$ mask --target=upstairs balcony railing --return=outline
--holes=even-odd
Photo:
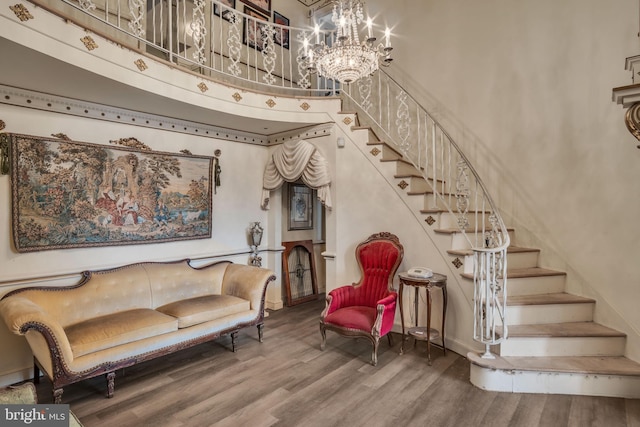
[[[431,189],[428,193],[425,212],[447,212],[456,219],[454,226],[465,236],[467,250],[473,254],[474,298],[474,338],[486,345],[485,357],[491,357],[490,345],[499,344],[507,335],[507,327],[505,319],[507,292],[507,263],[506,254],[510,241],[510,236],[498,210],[480,177],[455,141],[435,119],[389,75],[380,70],[372,76],[345,87],[343,92],[345,108],[357,110],[360,120],[372,127],[376,134],[402,154],[421,174]]]
[[[309,70],[304,60],[305,53],[304,40],[316,39],[313,29],[292,27],[270,22],[270,18],[245,6],[245,13],[218,0],[33,0],[33,2],[82,26],[90,26],[94,31],[128,47],[144,51],[161,59],[167,60],[191,71],[216,80],[252,89],[294,95],[334,95],[336,84],[332,81],[321,78]],[[329,41],[335,36],[332,32],[322,31],[320,36]]]
[[[335,34],[325,31],[316,36],[310,28],[299,28],[277,24],[247,8],[245,13],[216,0],[30,0],[38,5],[126,46],[141,50],[195,73],[220,81],[255,90],[293,95],[316,96],[336,95],[337,82],[323,79],[306,67],[305,54],[305,40],[322,36],[327,44],[335,39]],[[508,335],[505,319],[507,293],[506,254],[510,241],[508,231],[484,184],[456,142],[424,108],[387,74],[381,70],[373,76],[348,85],[341,94],[347,107],[357,110],[361,119],[369,122],[379,136],[396,149],[421,173],[431,188],[428,208],[438,212],[448,212],[457,219],[454,226],[463,232],[469,253],[473,254],[474,286],[474,338],[486,345],[485,357],[490,357],[489,346],[500,343]]]

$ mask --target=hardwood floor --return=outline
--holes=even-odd
[[[441,426],[640,426],[640,400],[576,396],[496,393],[480,390],[469,383],[469,364],[465,358],[450,351],[444,357],[439,349],[432,349],[433,366],[426,364],[424,343],[419,343],[417,349],[399,356],[400,336],[394,335],[394,345],[390,348],[386,339],[381,340],[378,367],[369,365],[371,346],[368,341],[346,339],[329,332],[325,351],[319,350],[320,338],[318,319],[325,302],[321,300],[270,313],[265,323],[265,341],[258,343],[256,327],[239,333],[236,354],[230,351],[230,338],[225,338],[117,372],[114,398],[106,400],[106,380],[100,377],[66,387],[63,397],[86,427],[97,426],[234,426]],[[37,386],[40,403],[51,403],[51,384],[45,379]]]

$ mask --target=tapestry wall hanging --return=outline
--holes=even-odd
[[[211,238],[212,195],[211,190],[213,159],[209,157],[142,150],[129,147],[117,147],[24,135],[9,134],[11,148],[12,210],[12,223],[14,244],[18,253],[56,249],[153,243]]]

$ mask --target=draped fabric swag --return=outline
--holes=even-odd
[[[305,185],[316,190],[318,198],[330,211],[332,207],[330,189],[331,178],[329,172],[328,163],[314,145],[304,140],[286,142],[276,149],[265,168],[263,180],[262,209],[269,209],[270,192],[277,189],[285,182],[294,182],[301,178]]]

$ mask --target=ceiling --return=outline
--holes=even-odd
[[[46,55],[0,37],[0,50],[2,57],[0,64],[0,84],[96,103],[113,107],[126,109],[194,122],[227,129],[253,133],[267,136],[303,128],[313,125],[312,123],[270,121],[239,116],[203,108],[138,89],[121,82],[106,78],[56,59],[54,56]]]

